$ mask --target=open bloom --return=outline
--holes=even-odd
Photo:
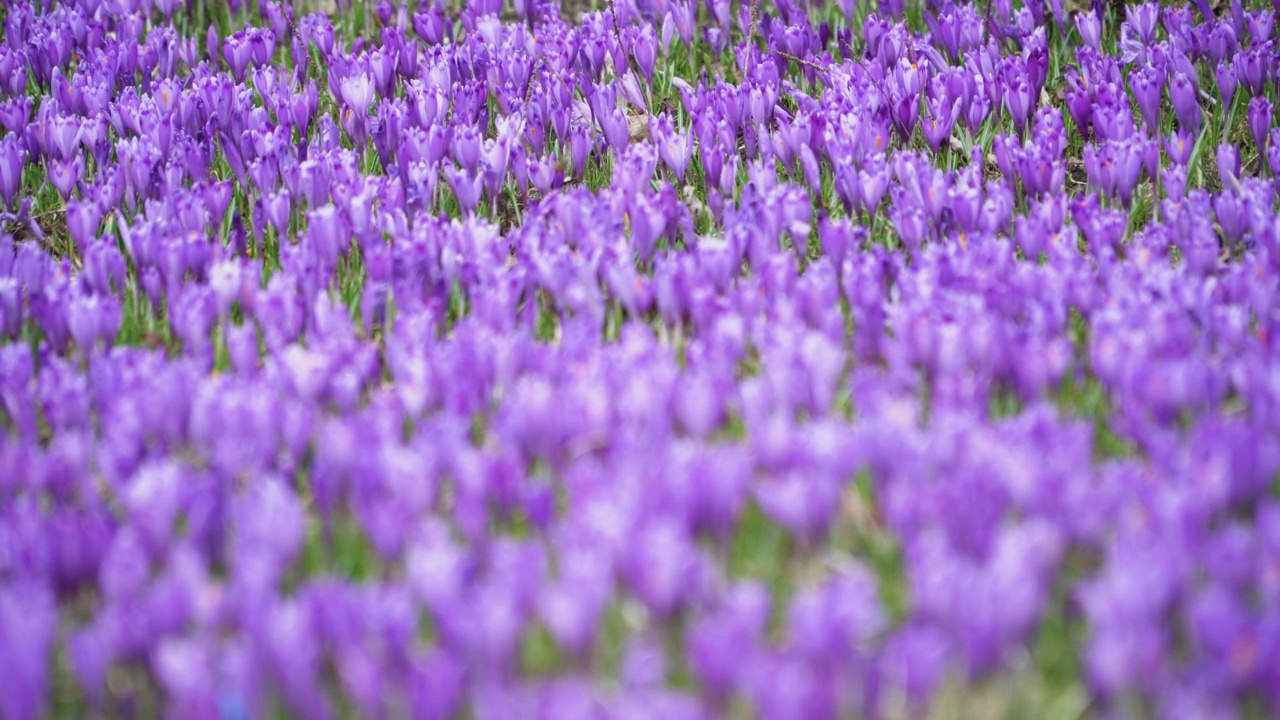
[[[355,113],[362,116],[366,115],[374,97],[375,91],[372,79],[366,73],[358,72],[340,80],[340,92],[343,103]]]

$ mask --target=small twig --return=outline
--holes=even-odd
[[[794,61],[803,66],[809,67],[818,71],[825,72],[829,69],[810,61],[803,59],[781,50],[774,50],[775,54],[785,59]],[[755,40],[758,34],[757,19],[759,0],[753,0],[750,11],[749,35],[748,40]]]
[[[622,40],[620,27],[618,23],[616,3],[610,0],[609,11],[615,34],[615,41],[621,46],[625,46]],[[639,75],[639,66],[631,53],[627,53],[626,70],[635,72]],[[615,67],[614,70],[616,76],[622,76],[622,70]]]
[[[537,74],[543,57],[540,55],[534,58],[533,66],[530,71],[530,76],[526,88],[524,100],[524,105],[528,106],[531,100],[533,89]]]
[[[774,52],[781,57],[798,63],[803,66],[809,67],[821,72],[825,72],[829,69],[811,61],[800,58],[780,50],[776,50]]]

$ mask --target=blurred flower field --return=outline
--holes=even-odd
[[[0,718],[802,718],[1264,718],[1280,716],[1280,50],[1275,3],[823,0],[382,0],[22,0],[0,12]]]

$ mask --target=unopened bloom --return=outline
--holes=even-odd
[[[1249,104],[1247,119],[1250,130],[1255,142],[1255,147],[1260,154],[1266,154],[1269,134],[1272,122],[1273,109],[1271,102],[1265,97],[1259,96],[1252,99]]]
[[[4,201],[7,208],[14,209],[16,196],[21,184],[22,175],[26,154],[19,144],[17,134],[10,133],[0,143],[0,196]]]
[[[656,118],[650,118],[650,133],[660,156],[665,164],[669,167],[679,180],[683,181],[685,172],[692,154],[692,142],[687,128],[682,131],[677,129],[669,114],[664,114]]]

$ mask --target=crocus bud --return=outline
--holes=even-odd
[[[1225,62],[1217,64],[1215,71],[1216,80],[1223,106],[1230,106],[1234,98],[1238,82],[1237,75],[1233,64]]]
[[[1169,92],[1172,105],[1181,127],[1198,133],[1201,120],[1201,111],[1198,98],[1198,89],[1193,79],[1180,72],[1175,74],[1169,85]]]
[[[1239,152],[1235,145],[1229,142],[1224,142],[1219,145],[1216,152],[1216,158],[1218,174],[1226,187],[1230,184],[1228,178],[1239,178],[1240,170],[1240,159]]]
[[[1088,13],[1077,13],[1076,18],[1076,26],[1085,44],[1096,51],[1101,52],[1101,39],[1102,25],[1096,11],[1091,9]]]
[[[453,190],[460,207],[464,214],[472,214],[479,204],[482,188],[482,176],[480,172],[460,169],[452,165],[445,165],[444,170],[445,179]]]
[[[1148,126],[1154,128],[1159,127],[1159,110],[1162,98],[1165,75],[1163,71],[1147,66],[1138,69],[1131,74],[1129,80],[1130,89]]]
[[[1022,135],[1034,104],[1031,87],[1020,73],[1013,77],[1011,82],[1006,78],[1004,97],[1005,105],[1009,112],[1020,136]]]
[[[68,230],[76,244],[82,254],[86,251],[92,241],[96,240],[98,231],[102,218],[102,213],[98,206],[95,202],[72,199],[67,202],[66,215]]]
[[[656,66],[658,42],[652,25],[644,22],[636,34],[632,50],[638,66],[648,82],[652,84],[654,71]]]
[[[1161,182],[1167,198],[1171,201],[1178,202],[1182,200],[1185,195],[1187,179],[1186,167],[1182,163],[1162,169],[1161,174]]]
[[[1247,118],[1249,127],[1255,142],[1255,146],[1259,154],[1266,154],[1268,139],[1271,127],[1273,110],[1272,105],[1266,97],[1259,96],[1254,98],[1250,101]]]
[[[18,136],[12,133],[0,141],[0,196],[4,201],[7,209],[16,209],[15,200],[17,192],[21,185],[22,173],[25,163],[26,153],[20,146]]]

